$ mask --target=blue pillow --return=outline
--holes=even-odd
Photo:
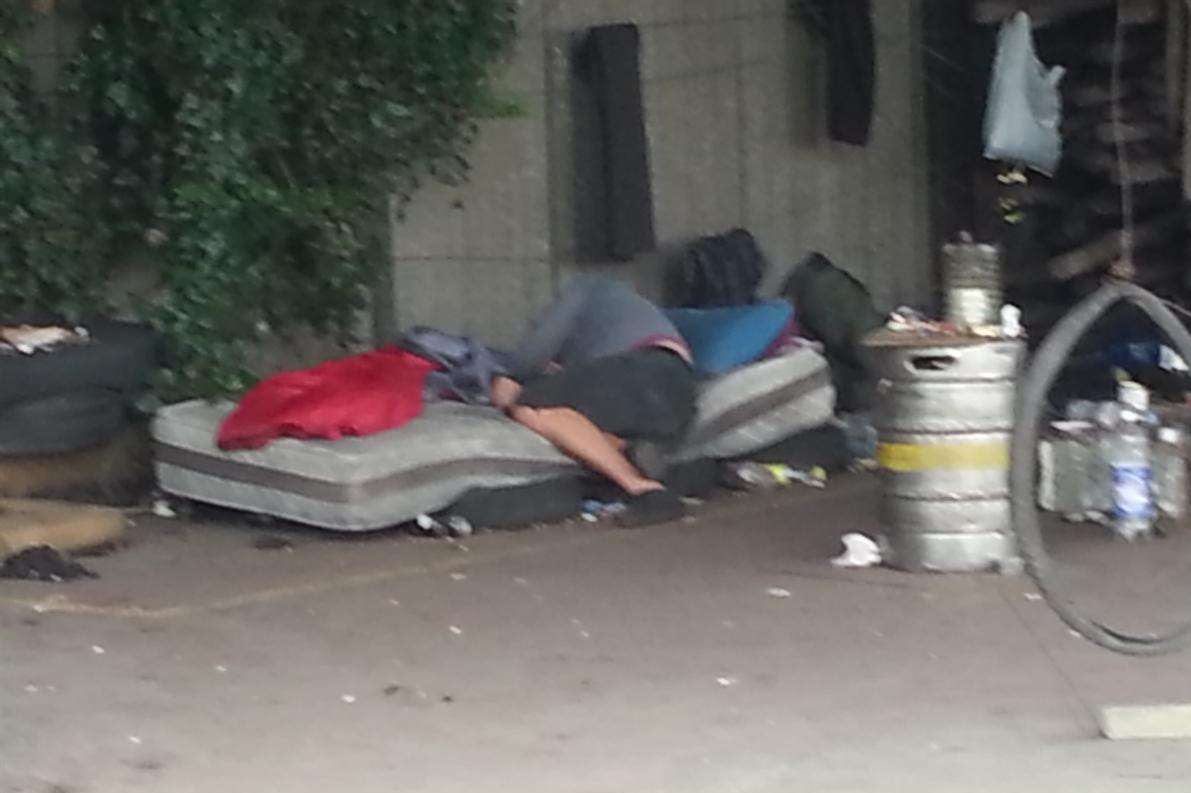
[[[717,375],[754,361],[761,357],[788,325],[793,315],[793,307],[785,300],[771,300],[747,306],[711,309],[667,309],[666,314],[692,349],[696,369],[702,374]]]

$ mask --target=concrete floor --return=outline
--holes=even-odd
[[[133,548],[92,562],[102,579],[62,586],[0,582],[0,793],[403,791],[565,791],[605,793],[632,791],[1187,791],[1191,786],[1191,742],[1111,743],[1098,737],[1093,713],[1100,704],[1191,701],[1191,654],[1143,661],[1114,656],[1071,637],[1023,578],[907,575],[888,570],[837,571],[828,564],[842,532],[874,530],[872,483],[847,478],[820,492],[799,490],[706,504],[694,520],[635,533],[582,524],[472,538],[463,545],[390,535],[344,540],[298,531],[291,551],[255,550],[256,530],[231,524],[142,519]],[[1101,602],[1132,619],[1191,604],[1191,555],[1099,543],[1087,536],[1071,546]],[[789,599],[766,594],[772,586],[790,590]]]

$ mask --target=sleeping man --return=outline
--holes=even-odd
[[[570,281],[558,296],[535,320],[514,353],[511,377],[496,377],[492,385],[492,402],[510,417],[550,441],[563,452],[614,482],[627,493],[628,510],[619,519],[623,526],[640,526],[677,519],[685,513],[680,499],[663,485],[664,450],[682,439],[696,411],[696,384],[689,347],[662,311],[624,283],[607,277],[581,276]]]

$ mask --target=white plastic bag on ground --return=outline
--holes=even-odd
[[[1059,84],[1066,71],[1063,67],[1046,68],[1037,57],[1033,42],[1030,17],[1024,12],[1018,12],[1001,27],[985,118],[985,158],[1028,166],[1048,175],[1053,174],[1061,158],[1062,144],[1060,129],[1062,106]]]
[[[833,566],[841,568],[862,568],[880,565],[883,561],[879,545],[873,540],[865,535],[857,533],[850,533],[844,535],[841,539],[845,549],[843,554],[831,560]]]

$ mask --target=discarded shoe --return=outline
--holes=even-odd
[[[633,441],[626,450],[626,455],[635,468],[648,478],[659,482],[666,476],[669,467],[667,459],[662,449],[658,444],[648,441]]]
[[[662,489],[643,493],[629,499],[626,510],[617,517],[617,524],[624,528],[635,528],[674,521],[686,516],[686,509],[680,498],[670,490]]]

